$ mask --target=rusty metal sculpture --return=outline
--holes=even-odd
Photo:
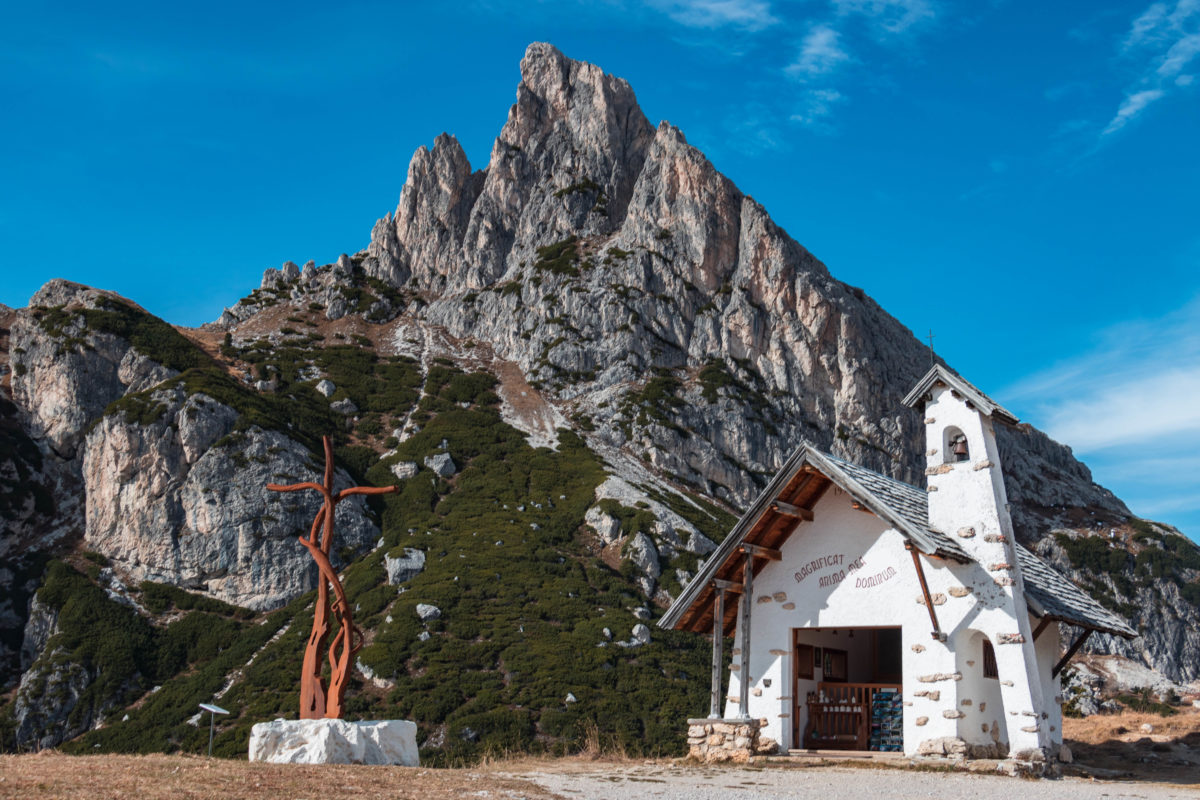
[[[318,593],[311,632],[306,646],[302,669],[300,719],[341,719],[343,712],[343,700],[353,658],[362,645],[362,634],[353,622],[352,611],[338,576],[329,559],[333,538],[334,511],[338,502],[352,495],[378,495],[397,491],[397,487],[351,487],[335,493],[333,486],[334,465],[331,441],[327,435],[323,439],[325,459],[324,484],[308,482],[285,486],[268,483],[266,488],[272,491],[287,492],[314,490],[322,494],[325,503],[315,516],[308,538],[299,537],[300,543],[310,552],[319,569]],[[331,672],[328,693],[323,682],[321,656],[326,650],[326,641],[329,635],[331,612],[338,625],[338,630],[327,651]],[[335,596],[331,604],[330,588]]]

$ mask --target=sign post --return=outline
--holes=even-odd
[[[224,715],[230,713],[226,710],[213,704],[202,703],[198,705],[202,710],[210,712],[210,735],[208,751],[208,756],[212,758],[212,751],[215,722],[215,715],[219,713]]]

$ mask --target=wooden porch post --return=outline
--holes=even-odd
[[[713,628],[712,683],[710,712],[709,719],[720,719],[722,715],[722,681],[724,610],[725,588],[721,586],[714,586],[715,594],[715,604]]]
[[[741,719],[749,719],[750,675],[751,607],[753,600],[753,556],[752,552],[746,552],[744,566],[743,587],[740,612],[741,644],[739,679],[740,692],[739,697],[739,713]]]

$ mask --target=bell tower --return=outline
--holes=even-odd
[[[999,672],[1003,678],[1004,706],[1016,713],[1007,719],[1010,754],[1048,747],[1050,733],[1039,722],[1046,702],[1037,662],[995,432],[995,423],[1016,425],[1016,417],[957,374],[935,364],[906,397],[904,403],[923,412],[926,436],[926,467],[928,502],[928,526],[952,538],[976,563],[970,567],[983,580],[991,580],[998,590],[997,604],[1006,612],[994,630],[985,631],[993,648]]]
[[[962,378],[936,364],[905,399],[905,403],[923,412],[926,435],[926,469],[930,526],[952,537],[974,558],[991,563],[1012,563],[1016,552],[1010,547],[993,547],[1011,542],[1013,533],[994,427],[995,422],[1016,424],[1016,418]]]

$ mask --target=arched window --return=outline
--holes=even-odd
[[[952,426],[945,429],[943,448],[943,463],[959,463],[968,461],[970,457],[967,438],[960,429]]]
[[[998,679],[998,670],[994,648],[989,640],[983,640],[982,655],[982,659],[983,675],[985,678]]]

